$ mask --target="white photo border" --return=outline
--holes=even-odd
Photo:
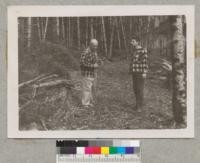
[[[8,83],[7,105],[8,109],[7,116],[8,138],[193,138],[194,136],[194,35],[195,31],[194,28],[194,5],[155,5],[119,6],[121,5],[113,6],[101,6],[97,5],[93,6],[87,5],[89,6],[9,6],[8,9],[8,67],[7,71],[8,75],[7,77]],[[160,15],[185,15],[186,17],[187,29],[186,33],[187,37],[187,128],[183,129],[148,129],[126,130],[75,130],[53,131],[19,131],[18,94],[18,17],[36,17],[40,16],[44,17],[73,16],[151,16]]]

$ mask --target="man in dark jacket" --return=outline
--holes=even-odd
[[[134,37],[131,42],[131,56],[130,73],[132,74],[133,88],[135,94],[136,100],[136,109],[140,112],[143,106],[144,90],[144,86],[147,73],[148,67],[147,58],[148,60],[147,51],[146,49],[141,47],[136,39]]]

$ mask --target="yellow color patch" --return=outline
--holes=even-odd
[[[109,154],[109,147],[101,147],[101,154]]]

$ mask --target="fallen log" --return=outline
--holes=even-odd
[[[31,84],[42,78],[46,76],[47,75],[43,74],[33,79],[19,84],[19,89],[26,86]]]
[[[38,82],[44,81],[50,79],[58,77],[58,75],[56,74],[52,74],[54,75],[50,75],[45,77],[38,80]]]
[[[33,85],[33,88],[36,89],[44,87],[50,87],[59,85],[63,85],[69,87],[69,88],[74,87],[74,85],[71,81],[70,83],[69,80],[59,79],[60,80],[51,81],[42,83],[36,84]]]
[[[33,102],[31,101],[29,101],[27,102],[21,106],[20,105],[19,110],[21,110],[25,108]]]
[[[35,83],[35,82],[39,82],[53,78],[58,77],[58,75],[56,74],[51,75],[47,74],[49,75],[45,74],[43,74],[33,79],[19,84],[19,89],[24,87]]]

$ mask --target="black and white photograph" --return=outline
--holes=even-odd
[[[187,11],[183,6],[178,10],[174,7],[153,6],[149,7],[141,6],[104,6],[67,6],[54,7],[34,6],[9,7],[8,18],[8,136],[13,137],[86,137],[102,138],[117,137],[140,137],[144,138],[153,137],[193,137],[194,114],[193,110],[194,92],[193,79],[194,35],[193,8],[189,6]]]

